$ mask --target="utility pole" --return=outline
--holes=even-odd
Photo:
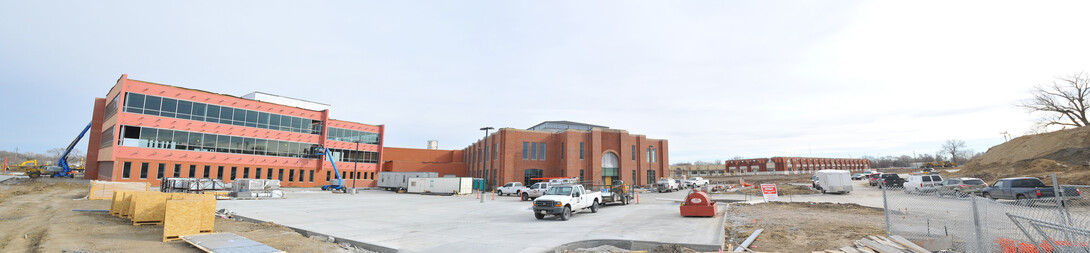
[[[488,142],[489,131],[495,129],[491,127],[484,127],[479,130],[485,131],[484,143],[483,144],[484,148],[482,150],[486,152],[482,155],[483,159],[484,171],[484,179],[486,185],[488,182],[488,169],[487,165],[488,159],[488,151],[487,153],[489,143]],[[480,189],[481,192],[480,203],[484,203],[485,194],[483,193],[484,189],[484,185],[482,185],[482,189]]]
[[[360,140],[358,139],[356,140],[355,141],[356,145],[355,150],[356,154],[354,155],[358,156],[354,159],[354,163],[353,172],[355,173],[359,173],[357,169],[358,169],[358,165],[360,157],[359,148]],[[353,188],[352,190],[353,194],[356,194],[356,183],[359,179],[358,175],[353,181]]]

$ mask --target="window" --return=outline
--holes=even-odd
[[[205,164],[202,177],[205,178],[209,178],[211,174],[211,166]]]
[[[314,170],[310,170],[309,173],[309,182],[314,182],[314,172],[315,172]]]
[[[540,143],[539,146],[539,154],[538,156],[539,160],[545,160],[546,158],[546,143]]]
[[[322,121],[316,120],[280,115],[195,102],[127,92],[124,107],[125,112],[217,123],[293,132],[311,134],[321,134]],[[377,144],[379,138],[377,133],[363,133],[361,138],[370,144]],[[111,108],[108,104],[106,118],[112,116]],[[113,110],[116,111],[116,103],[111,103]]]
[[[273,170],[272,168],[268,168],[267,175],[266,179],[273,179]]]
[[[492,147],[492,158],[493,160],[497,160],[497,155],[496,157],[497,149],[497,144],[494,143]]]
[[[255,174],[255,179],[261,179],[262,173],[262,168],[256,168],[255,171],[254,176]]]
[[[647,170],[647,177],[646,181],[648,185],[653,185],[655,182],[655,171],[653,170]]]
[[[579,173],[579,181],[582,181],[585,175],[584,172],[585,171],[581,169]]]
[[[361,176],[361,172],[355,172],[355,179],[358,179],[362,178],[359,176]]]
[[[284,174],[284,169],[279,169],[278,171],[278,175],[277,179],[283,181],[284,177],[283,178]]]
[[[531,143],[530,155],[530,159],[533,160],[537,160],[538,154],[537,150],[538,146],[538,143]]]
[[[188,177],[195,178],[196,178],[196,165],[190,165],[189,168],[189,172]]]
[[[234,180],[236,179],[236,175],[237,167],[231,167],[230,174],[230,180]]]
[[[325,179],[325,181],[330,181],[331,177],[331,172],[329,171],[327,171]]]
[[[634,161],[636,160],[636,147],[637,146],[633,145],[631,147],[631,160]]]
[[[243,178],[250,178],[249,175],[250,168],[248,167],[244,167],[243,170]]]
[[[584,153],[584,143],[582,142],[580,142],[579,154],[580,160],[583,160],[585,158]]]
[[[113,145],[115,137],[113,125],[101,133],[100,149],[101,148],[103,148],[108,147]]]
[[[181,164],[174,164],[173,177],[177,178],[181,177]]]
[[[116,96],[106,105],[103,120],[108,119],[110,118],[117,113],[118,109],[118,104],[121,96],[119,95],[117,96]]]
[[[637,182],[636,180],[637,176],[637,172],[636,170],[632,170],[631,172],[632,176],[631,179],[630,179],[633,184],[636,184]],[[633,147],[634,149],[634,146]]]
[[[217,177],[215,178],[222,179],[220,180],[224,179],[224,166],[218,166],[217,169]]]
[[[522,159],[525,160],[529,159],[529,155],[530,149],[529,142],[523,142],[523,152]]]
[[[290,170],[289,168],[288,174],[289,172],[289,176],[287,181],[290,182],[294,181],[295,175],[295,170]]]
[[[380,144],[381,135],[377,133],[360,131],[356,130],[328,127],[327,140],[350,142],[358,142],[362,144],[369,144],[376,145]]]
[[[131,162],[124,162],[123,164],[122,179],[129,179],[130,177],[131,170],[132,164]]]
[[[316,144],[310,143],[292,142],[244,137],[209,134],[195,132],[179,131],[146,127],[128,126],[121,126],[123,139],[119,143],[123,146],[130,146],[163,149],[185,150],[207,152],[246,154],[257,155],[317,159],[319,157],[311,151]],[[379,152],[363,151],[353,151],[352,157],[354,162],[378,163]]]
[[[147,179],[149,163],[141,163],[141,166],[140,179]]]

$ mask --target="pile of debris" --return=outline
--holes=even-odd
[[[929,253],[933,251],[924,248],[898,235],[894,235],[889,237],[872,235],[854,242],[854,246],[848,246],[840,248],[836,250],[826,250],[823,252],[852,253]]]

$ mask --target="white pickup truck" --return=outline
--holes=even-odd
[[[602,197],[601,192],[585,190],[584,185],[555,185],[549,188],[544,196],[538,198],[534,201],[533,210],[536,219],[542,219],[547,215],[556,215],[562,220],[568,220],[573,212],[588,209],[593,213],[597,213]]]
[[[511,195],[513,194],[517,196],[520,196],[522,192],[528,189],[520,182],[509,182],[504,185],[496,189],[495,193],[499,195],[505,195],[503,194]]]
[[[520,195],[522,201],[531,200],[535,199],[544,195],[546,191],[549,187],[550,183],[544,182],[539,182],[532,185],[528,188],[522,191]]]
[[[693,177],[685,181],[688,187],[693,188],[695,188],[705,186],[709,184],[709,180],[705,179],[701,177]]]

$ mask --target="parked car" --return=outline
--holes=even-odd
[[[851,180],[860,180],[864,178],[865,176],[864,174],[860,173],[856,173],[851,176]]]
[[[1054,187],[1045,185],[1039,178],[1031,177],[1022,177],[1020,178],[1006,178],[998,180],[989,187],[985,187],[982,191],[982,196],[986,198],[995,199],[1009,199],[1013,200],[1020,199],[1031,199],[1056,197]],[[1081,192],[1075,187],[1066,186],[1061,188],[1065,197],[1081,197]]]
[[[709,184],[709,180],[705,179],[701,177],[693,177],[685,181],[687,185],[687,186],[691,188],[701,187],[705,186]]]
[[[878,188],[895,187],[893,188],[903,187],[904,179],[899,177],[899,175],[895,173],[884,173],[879,175],[878,182]]]
[[[667,178],[662,178],[664,179],[659,179],[656,184],[657,190],[659,193],[666,192],[675,191],[679,190],[679,184],[675,180]]]
[[[509,182],[504,185],[496,189],[496,194],[501,195],[507,194],[508,195],[513,195],[520,196],[522,191],[528,189],[520,182]]]
[[[970,194],[975,195],[979,194],[983,189],[988,186],[983,180],[976,178],[962,177],[964,178],[953,178],[947,179],[940,183],[939,195],[948,194],[952,194],[959,197],[970,195]]]
[[[875,173],[868,175],[867,179],[870,186],[877,186],[880,181],[880,177],[881,173]]]
[[[933,192],[937,190],[942,180],[941,176],[935,175],[910,175],[907,179],[902,185],[905,192],[906,193],[914,192],[915,193]]]
[[[574,211],[578,211],[589,208],[592,213],[597,213],[602,199],[602,192],[590,191],[585,190],[583,185],[575,184],[577,185],[557,185],[549,188],[545,195],[535,200],[533,207],[534,215],[536,219],[543,219],[545,215],[556,215],[562,220],[568,220]]]

